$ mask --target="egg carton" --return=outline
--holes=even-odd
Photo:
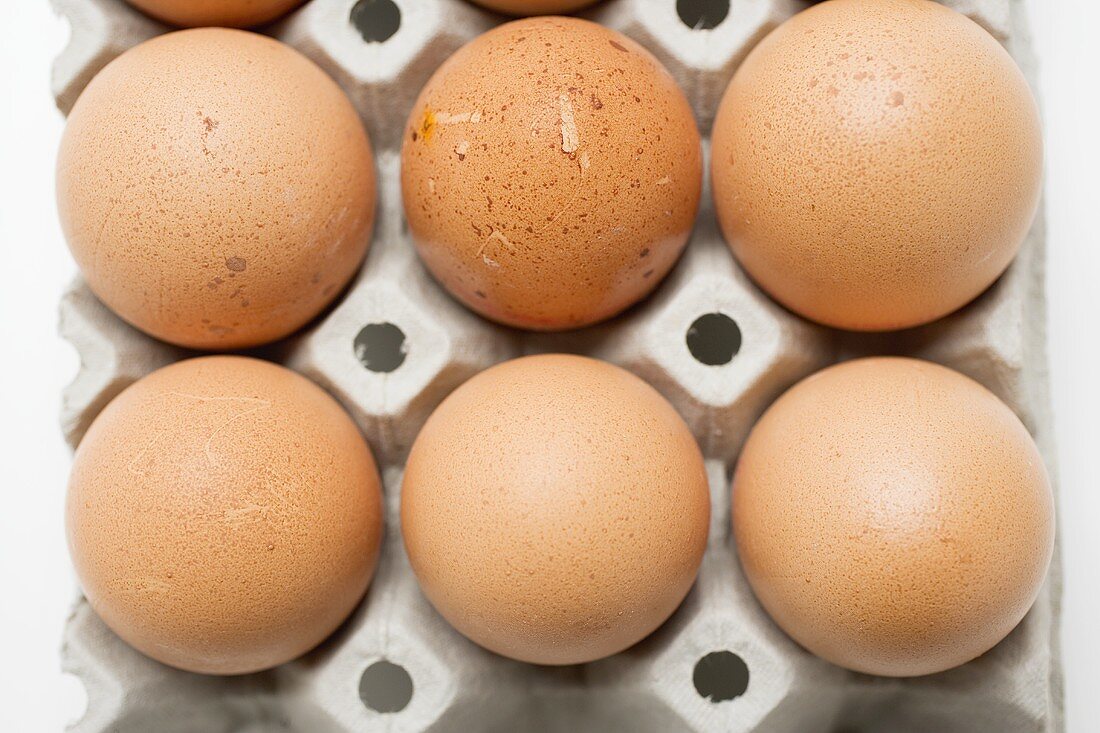
[[[946,364],[986,384],[1023,418],[1053,469],[1045,346],[1044,229],[1041,211],[1015,263],[986,293],[961,311],[928,326],[890,334],[849,334],[822,328],[790,314],[759,291],[734,262],[718,230],[708,190],[683,259],[651,298],[606,324],[558,335],[525,333],[491,324],[458,305],[432,280],[416,256],[402,213],[399,179],[401,130],[415,97],[434,69],[464,42],[505,19],[459,0],[315,0],[263,31],[286,41],[316,61],[345,88],[370,130],[380,174],[378,220],[367,263],[342,300],[301,334],[257,352],[310,376],[340,400],[367,436],[382,471],[386,502],[386,537],[375,577],[363,603],[335,636],[309,655],[268,672],[229,678],[200,676],[165,667],[135,652],[105,627],[83,599],[77,601],[64,633],[63,664],[81,679],[88,693],[87,711],[71,729],[77,733],[281,731],[604,731],[855,732],[977,731],[1054,733],[1063,730],[1061,669],[1058,639],[1061,562],[1057,549],[1048,578],[1025,621],[995,649],[961,668],[918,679],[885,679],[848,672],[812,656],[783,634],[758,605],[740,569],[731,537],[729,487],[734,460],[753,423],[771,401],[797,380],[837,360],[867,354],[906,354]],[[697,582],[679,610],[652,637],[610,658],[577,667],[539,667],[495,656],[453,631],[421,594],[401,542],[398,506],[403,464],[416,434],[436,405],[454,388],[488,366],[519,355],[552,351],[584,353],[625,366],[658,388],[687,420],[706,456],[713,506],[709,544]],[[791,0],[607,0],[582,14],[632,37],[658,55],[687,93],[705,135],[729,78],[754,43],[805,4]],[[192,353],[153,340],[119,320],[77,279],[61,302],[61,330],[81,354],[81,372],[64,393],[62,425],[74,447],[98,411],[127,385],[156,368]],[[72,40],[55,64],[56,103],[66,113],[90,77],[123,50],[167,29],[117,0],[53,0],[72,23]],[[947,3],[972,17],[1006,45],[1030,77],[1034,68],[1021,0],[953,0]]]

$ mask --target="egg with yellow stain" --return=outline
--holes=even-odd
[[[496,322],[533,330],[560,330],[589,325],[616,315],[651,292],[676,262],[688,239],[698,207],[701,185],[701,146],[692,111],[671,76],[647,50],[613,30],[577,18],[547,17],[514,21],[483,34],[459,50],[436,71],[415,103],[404,136],[401,177],[406,218],[422,259],[436,279],[465,305]]]

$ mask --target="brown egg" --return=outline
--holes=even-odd
[[[329,636],[357,605],[374,572],[382,530],[379,477],[369,449],[351,419],[325,391],[288,369],[255,359],[217,356],[183,361],[154,372],[125,390],[101,412],[77,449],[67,500],[67,528],[71,555],[87,599],[108,626],[132,646],[159,661],[186,670],[216,674],[237,674],[268,668],[301,655]]]
[[[1007,635],[1025,615],[1041,587],[1052,553],[1054,534],[1052,493],[1039,451],[1018,418],[986,388],[945,367],[913,359],[873,358],[843,363],[813,375],[784,394],[756,424],[741,455],[733,486],[733,527],[742,566],[760,602],[780,627],[806,648],[829,661],[860,672],[892,676],[925,675],[960,665],[986,652]]]
[[[525,16],[570,13],[595,3],[598,0],[471,0],[472,2],[494,11],[515,16]]]
[[[871,331],[896,329],[927,323],[959,308],[988,288],[1015,256],[1035,214],[1040,191],[1042,148],[1037,107],[1021,71],[997,41],[968,18],[931,0],[832,0],[795,15],[756,46],[732,79],[716,118],[713,135],[712,180],[718,219],[734,253],[749,275],[781,304],[814,321],[840,328]]]
[[[541,355],[512,360],[479,374],[454,391],[431,416],[415,442],[404,475],[401,511],[405,546],[424,593],[443,616],[471,640],[499,654],[529,662],[558,665],[586,662],[619,652],[650,634],[672,614],[693,584],[705,548],[709,518],[709,495],[702,457],[693,436],[679,415],[654,389],[627,371],[600,361],[570,355]]]
[[[407,220],[423,260],[438,280],[470,308],[495,321],[528,329],[555,330],[578,327],[609,318],[647,295],[674,265],[691,231],[701,191],[701,147],[690,107],[668,72],[642,47],[618,33],[581,19],[553,17],[516,21],[496,28],[461,48],[434,73],[413,108],[403,146],[402,183]]]
[[[275,20],[301,4],[304,0],[128,0],[129,3],[152,17],[173,25],[185,27],[210,26],[222,26],[244,28],[258,25]]]
[[[207,28],[164,34],[128,51],[101,71],[81,94],[69,118],[60,149],[56,179],[61,224],[78,265],[94,293],[125,320],[156,337],[184,346],[207,349],[232,349],[257,345],[288,335],[312,319],[338,295],[356,271],[367,249],[374,216],[375,184],[371,146],[355,110],[338,86],[308,59],[278,41],[243,31]]]

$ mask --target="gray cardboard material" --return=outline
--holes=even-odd
[[[387,533],[377,574],[365,600],[341,631],[310,655],[269,672],[233,678],[211,678],[170,669],[134,652],[103,625],[83,600],[77,602],[65,632],[63,667],[79,676],[88,691],[88,712],[72,727],[75,733],[318,731],[575,731],[951,732],[1056,733],[1063,730],[1058,630],[1061,566],[1058,552],[1040,597],[1023,623],[993,651],[955,671],[898,681],[850,673],[813,657],[784,636],[757,604],[741,573],[729,532],[729,480],[734,460],[754,420],[779,393],[805,375],[841,358],[874,353],[902,353],[942,362],[983,382],[1020,414],[1053,465],[1045,348],[1044,231],[1040,214],[1017,261],[989,291],[963,310],[929,326],[889,335],[840,334],[799,319],[770,301],[742,274],[719,235],[707,192],[686,256],[652,298],[609,323],[569,334],[526,334],[495,326],[465,310],[440,289],[421,266],[404,228],[398,179],[400,130],[416,95],[436,66],[461,44],[503,19],[460,0],[394,0],[402,14],[401,27],[384,43],[367,43],[348,19],[355,0],[315,0],[266,30],[312,57],[346,89],[370,129],[380,175],[379,217],[368,262],[346,296],[310,329],[263,352],[315,379],[343,403],[367,436],[385,477]],[[707,456],[714,509],[710,543],[697,584],[675,616],[650,638],[612,658],[573,668],[535,667],[492,655],[458,635],[435,613],[418,589],[402,547],[397,510],[402,466],[416,433],[432,410],[452,389],[480,370],[516,355],[546,351],[584,352],[628,367],[664,393],[687,420]],[[753,44],[805,3],[794,0],[731,0],[727,18],[713,30],[694,30],[678,19],[675,0],[606,0],[585,15],[634,37],[663,60],[687,93],[705,133],[730,76]],[[65,392],[62,423],[73,446],[105,403],[135,379],[189,352],[159,343],[119,321],[77,280],[61,302],[62,333],[81,353],[81,372]],[[72,22],[73,38],[54,66],[54,92],[59,107],[67,112],[93,73],[130,46],[166,30],[118,0],[52,0]],[[1019,0],[950,0],[1006,45],[1030,76],[1035,69]],[[741,330],[741,350],[725,365],[711,366],[694,359],[685,337],[697,317],[725,313]],[[694,680],[697,664],[711,652],[731,651],[748,669],[748,686],[733,700],[715,701],[699,693]],[[388,374],[365,369],[355,342],[365,325],[394,323],[405,334],[402,365]],[[390,678],[363,674],[382,659],[401,669],[383,665]]]

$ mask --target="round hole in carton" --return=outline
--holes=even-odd
[[[357,30],[365,41],[369,43],[381,43],[392,37],[400,29],[401,11],[397,4],[391,0],[358,0],[351,9],[349,18],[351,23]]]
[[[749,682],[749,668],[742,658],[736,654],[727,650],[722,650],[709,653],[700,658],[695,665],[693,672],[693,684],[699,695],[713,703],[718,703],[735,699],[746,692]]]
[[[694,358],[701,363],[712,366],[719,366],[729,363],[739,351],[742,343],[742,335],[739,327],[733,319],[722,313],[716,312],[700,316],[689,327],[686,334],[687,347]]]
[[[389,322],[367,324],[356,335],[353,344],[355,356],[365,368],[373,372],[382,373],[392,372],[402,365],[407,355],[407,347],[405,334],[400,328]]]
[[[364,670],[359,683],[359,696],[366,707],[378,713],[398,713],[409,704],[413,694],[413,680],[404,667],[384,659],[370,665]]]
[[[723,22],[729,13],[730,5],[730,0],[677,0],[676,5],[677,14],[685,25],[694,30],[711,30]]]

